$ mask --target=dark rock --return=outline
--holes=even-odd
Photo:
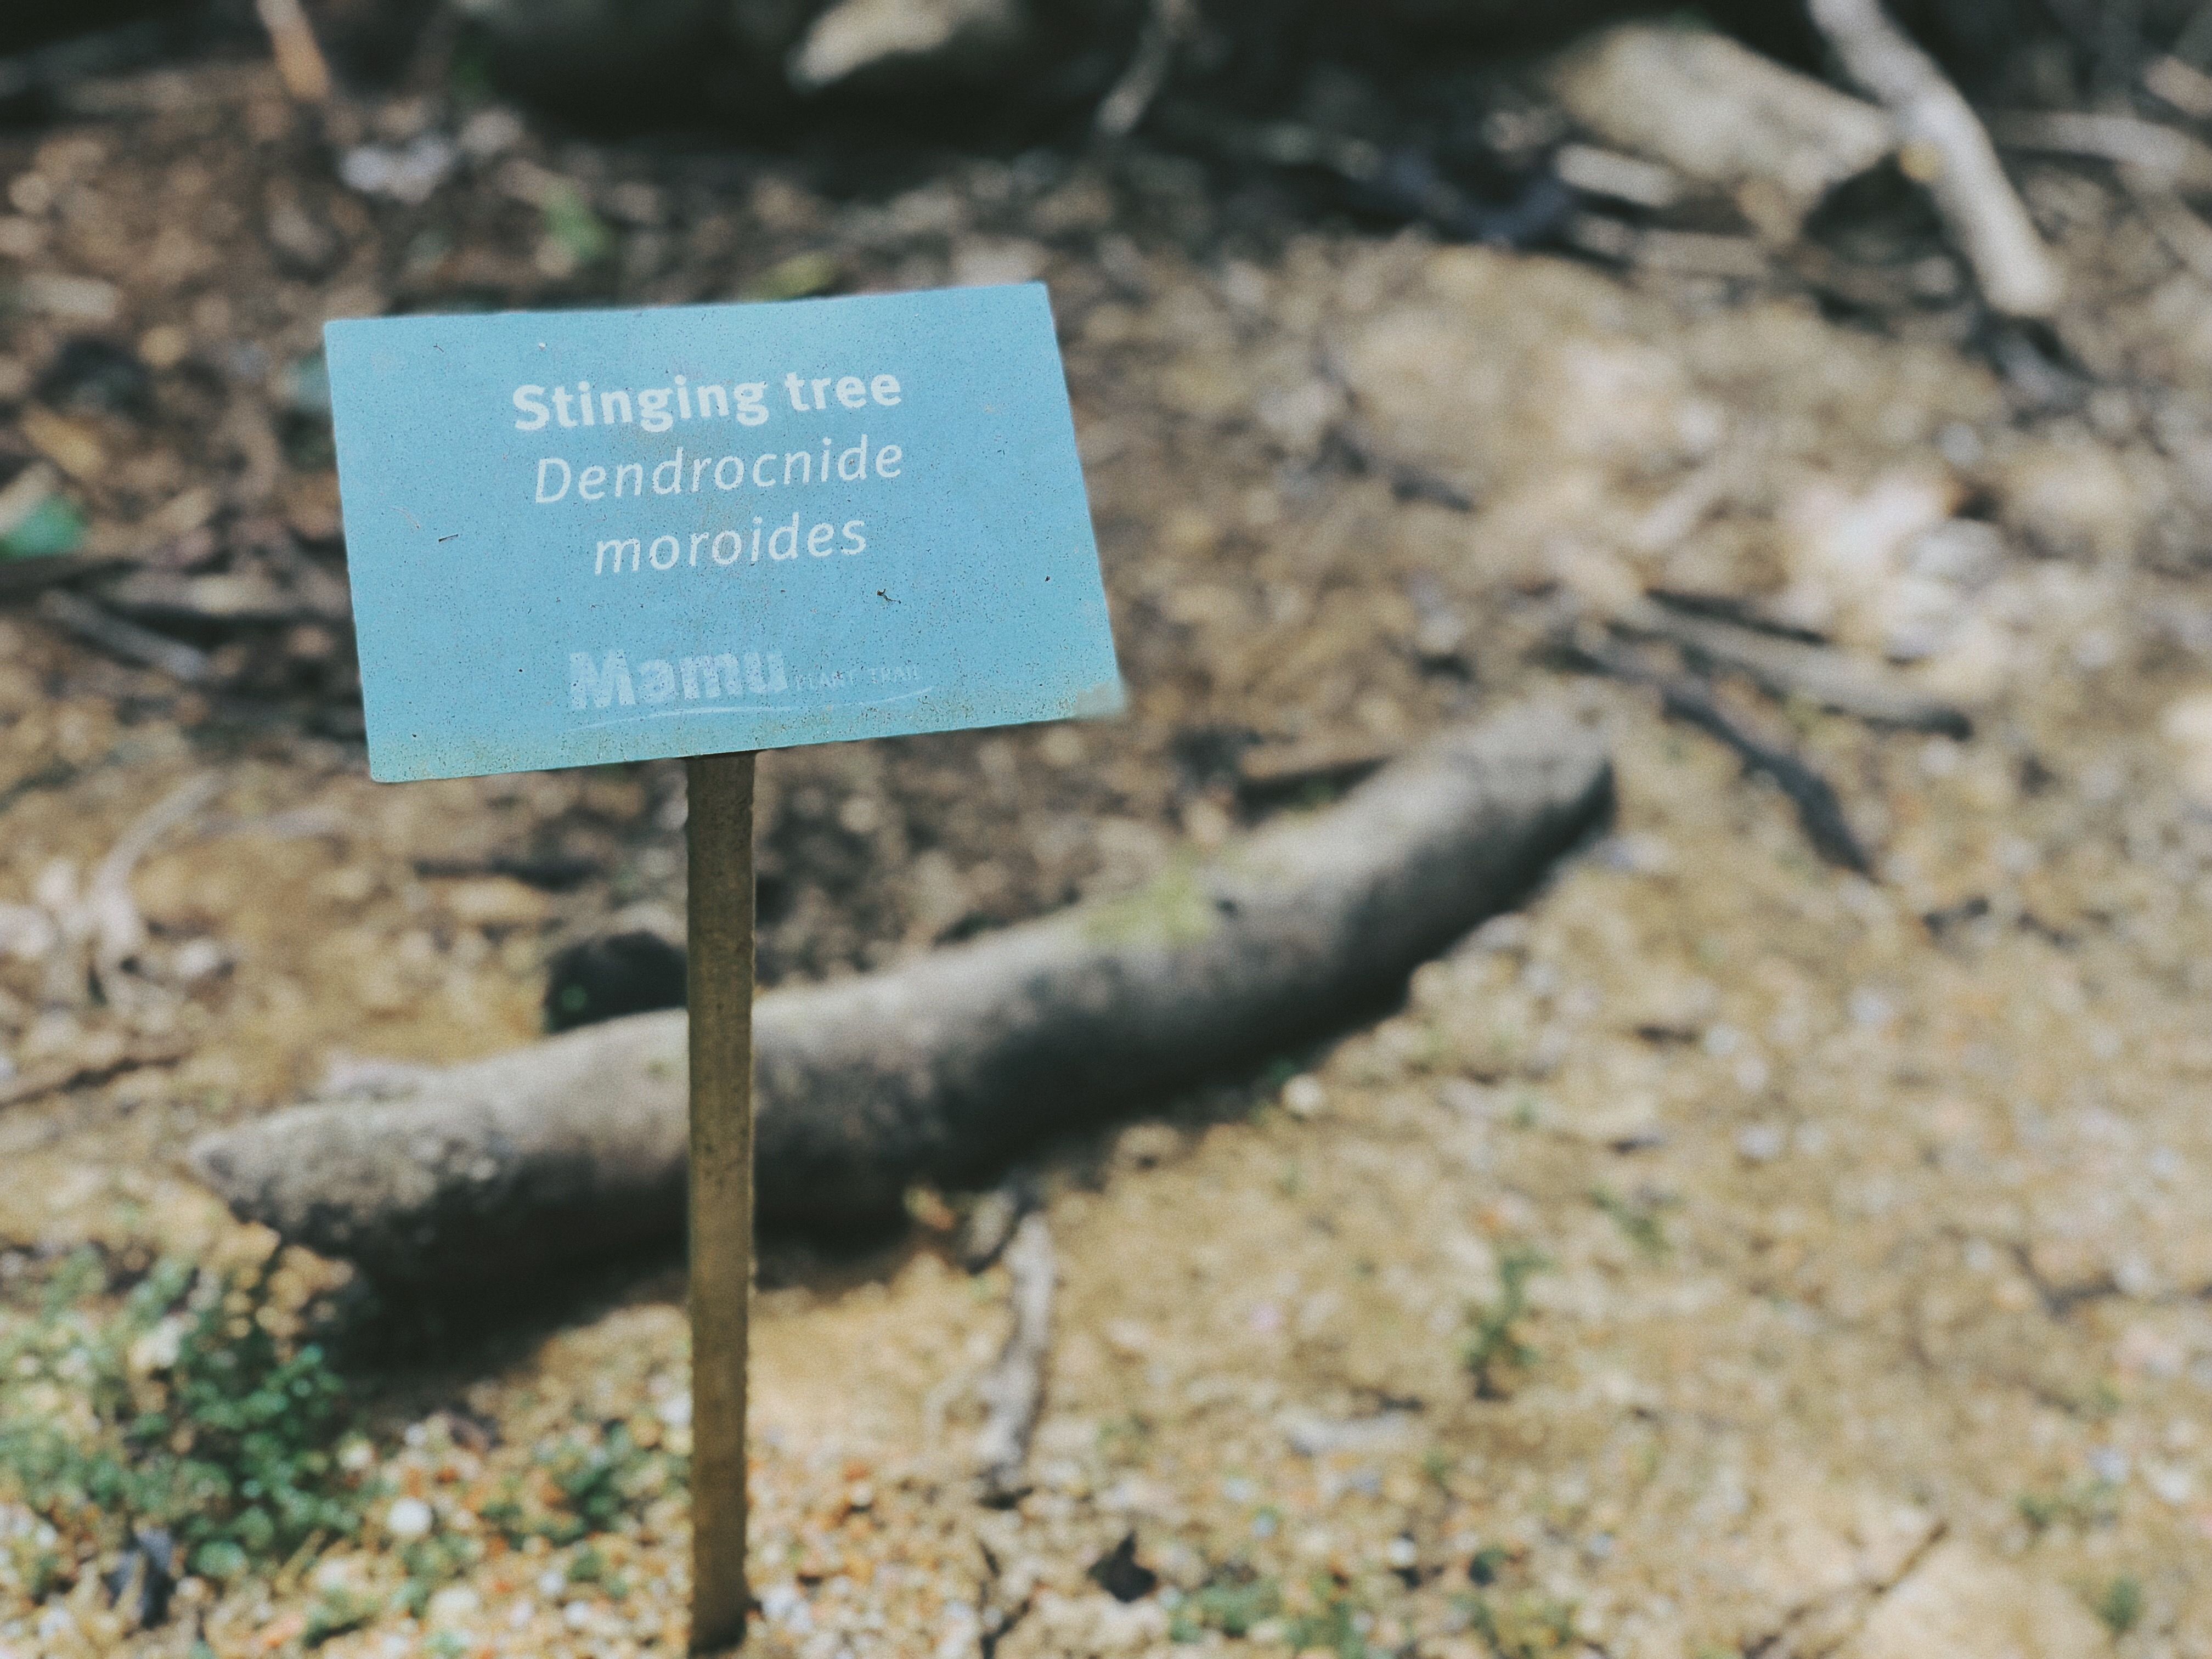
[[[151,377],[146,367],[128,347],[94,336],[82,336],[65,343],[37,384],[40,398],[58,408],[144,416],[151,412]]]
[[[1120,1602],[1127,1603],[1141,1600],[1153,1592],[1159,1582],[1158,1573],[1137,1561],[1137,1536],[1133,1531],[1126,1534],[1117,1545],[1090,1566],[1086,1576]]]
[[[560,951],[550,963],[544,1008],[548,1030],[557,1032],[630,1014],[683,1006],[686,1000],[686,957],[683,948],[656,933],[641,929],[588,939]]]
[[[173,1539],[164,1528],[149,1527],[137,1529],[115,1566],[102,1578],[113,1607],[126,1607],[137,1629],[153,1629],[166,1621],[175,1586],[176,1549]]]
[[[321,45],[340,72],[350,80],[370,82],[386,82],[398,76],[406,66],[437,6],[437,0],[302,0]]]
[[[719,42],[719,9],[711,0],[460,0],[457,8],[481,40],[494,78],[519,93],[559,106],[597,125],[617,125],[643,120],[654,125],[681,126],[701,113],[690,98],[711,48]]]

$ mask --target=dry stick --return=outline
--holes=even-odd
[[[2177,57],[2169,55],[2155,58],[2145,66],[2140,77],[2146,89],[2182,113],[2199,121],[2212,118],[2212,76]]]
[[[129,562],[120,556],[72,554],[34,556],[0,561],[0,605],[32,596],[52,588],[113,573]]]
[[[2122,114],[2087,112],[2017,112],[1994,115],[1990,125],[1993,138],[2006,148],[2097,159],[2134,168],[2169,187],[2194,194],[2212,191],[2212,146],[2190,135],[2151,121]]]
[[[1049,1344],[1057,1267],[1048,1224],[1042,1214],[1032,1213],[1022,1221],[1003,1257],[1011,1279],[1012,1328],[998,1360],[976,1385],[988,1413],[976,1445],[986,1498],[1006,1503],[1019,1494],[1024,1465],[1042,1405],[1044,1367]]]
[[[2200,279],[2212,283],[2212,228],[2182,200],[2182,193],[2212,191],[2212,148],[2191,135],[2123,114],[2036,112],[2002,115],[1992,124],[1998,140],[2011,147],[2089,157],[2113,163],[2117,179],[2136,201],[2155,234],[2175,258]]]
[[[1210,864],[1177,866],[1150,889],[933,951],[891,970],[763,995],[757,1008],[759,1208],[765,1221],[842,1226],[896,1215],[911,1184],[969,1180],[1028,1143],[1281,1051],[1285,1045],[1345,1024],[1397,994],[1414,968],[1518,898],[1610,809],[1612,774],[1600,735],[1561,711],[1534,707],[1448,733],[1321,811],[1279,822],[1237,842]],[[436,1073],[401,1100],[311,1103],[212,1134],[193,1149],[194,1167],[240,1214],[398,1282],[496,1278],[670,1237],[684,1213],[685,1024],[681,1012],[616,1019]]]
[[[1876,0],[1808,0],[1809,15],[1832,46],[1848,75],[1892,111],[1904,140],[1906,171],[1923,179],[1975,273],[1985,301],[1997,312],[2015,318],[2044,319],[2053,313],[2063,295],[2063,279],[2001,166],[1987,133],[1965,100],[1928,55],[1898,29]]]
[[[2119,182],[2130,192],[2158,239],[2178,261],[2201,281],[2212,284],[2212,228],[2168,185],[2132,167],[2122,166],[2116,169]]]
[[[1867,663],[1829,647],[1785,638],[1707,617],[1689,615],[1644,600],[1608,619],[1616,631],[1667,640],[1698,661],[1746,675],[1770,694],[1780,697],[1802,696],[1829,709],[1881,725],[1935,732],[1961,738],[1971,735],[1972,720],[1961,708],[1929,696]]]
[[[97,1061],[64,1061],[28,1072],[0,1085],[0,1107],[9,1107],[90,1084],[101,1083],[133,1070],[168,1066],[185,1060],[192,1051],[192,1044],[180,1038],[145,1042],[112,1059]]]
[[[1094,131],[1102,139],[1120,140],[1134,131],[1166,83],[1180,49],[1197,21],[1196,0],[1151,0],[1135,53],[1122,76],[1098,106],[1094,119]]]
[[[162,838],[195,817],[217,793],[221,781],[214,773],[204,773],[186,781],[147,811],[128,827],[93,873],[79,909],[92,945],[92,969],[102,996],[112,1004],[122,1005],[135,1000],[125,974],[125,964],[145,948],[149,931],[130,887],[137,866]]]
[[[328,101],[332,89],[331,73],[300,0],[257,0],[257,10],[270,40],[278,72],[292,98],[304,104],[319,105]]]
[[[1784,746],[1766,740],[1719,708],[1703,687],[1686,677],[1666,673],[1595,637],[1583,636],[1572,642],[1571,652],[1609,676],[1658,690],[1664,714],[1706,732],[1739,755],[1747,771],[1766,775],[1790,800],[1808,840],[1825,860],[1861,874],[1872,874],[1873,862],[1846,817],[1835,789],[1817,771]]]
[[[126,661],[156,669],[187,684],[201,684],[212,678],[212,665],[208,654],[197,647],[117,617],[82,596],[56,588],[42,593],[36,608],[39,616],[94,646]]]
[[[746,1579],[747,1491],[746,1423],[748,1324],[753,1270],[752,1021],[755,973],[753,811],[756,757],[741,753],[692,757],[687,762],[690,1309],[692,1346],[692,1650],[713,1652],[743,1642],[750,1600]]]

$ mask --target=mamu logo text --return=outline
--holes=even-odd
[[[642,659],[633,670],[623,651],[608,651],[599,659],[586,652],[572,652],[568,657],[572,710],[661,703],[678,698],[691,701],[778,694],[788,689],[784,661],[780,653],[725,653]]]

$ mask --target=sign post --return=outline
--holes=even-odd
[[[750,1601],[747,1583],[747,1348],[753,1257],[752,1007],[755,966],[754,793],[756,756],[742,753],[690,757],[687,762],[687,958],[690,1113],[689,1173],[690,1304],[692,1352],[693,1650],[710,1652],[741,1643]]]
[[[325,331],[372,777],[396,781],[682,757],[687,760],[694,1652],[742,1644],[746,1621],[746,1348],[753,1258],[752,1010],[755,957],[752,805],[758,750],[1114,713],[1123,702],[1062,369],[1044,289],[1030,285],[768,305],[333,322]]]

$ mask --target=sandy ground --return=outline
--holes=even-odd
[[[1606,730],[1620,768],[1620,823],[1528,902],[1417,976],[1402,1011],[1127,1127],[1048,1148],[1035,1164],[1062,1273],[1045,1410],[1019,1502],[978,1502],[974,1382],[1004,1335],[1005,1269],[963,1273],[937,1194],[908,1239],[855,1256],[774,1243],[757,1322],[754,1569],[763,1653],[1028,1658],[1121,1653],[1680,1656],[2212,1655],[2212,300],[2103,180],[2053,167],[2028,175],[2030,199],[2075,276],[2051,371],[2002,373],[1955,301],[1844,313],[1783,278],[1656,275],[1279,223],[1180,161],[963,163],[885,203],[833,203],[790,170],[507,141],[422,211],[365,204],[302,162],[265,75],[120,84],[106,115],[0,146],[8,258],[112,285],[105,331],[154,362],[155,416],[16,404],[15,449],[76,451],[94,535],[127,543],[183,493],[212,491],[213,568],[335,568],[327,461],[266,413],[324,314],[488,299],[727,297],[811,254],[852,287],[1042,274],[1060,315],[1133,708],[1124,722],[775,756],[763,766],[764,975],[839,974],[1146,877],[1250,817],[1236,766],[1249,748],[1394,747],[1517,696],[1565,699]],[[681,773],[666,767],[374,789],[342,720],[345,653],[296,622],[253,637],[210,692],[112,663],[22,611],[0,621],[0,899],[58,905],[147,807],[204,774],[213,793],[137,866],[131,887],[153,932],[117,995],[88,999],[82,959],[8,963],[0,1022],[24,1097],[0,1114],[0,1225],[18,1277],[85,1238],[119,1253],[259,1251],[174,1169],[193,1132],[285,1103],[342,1054],[448,1060],[528,1039],[550,951],[625,906],[680,897]],[[491,1330],[452,1323],[363,1376],[378,1494],[362,1535],[231,1590],[191,1578],[162,1629],[131,1635],[87,1560],[32,1602],[19,1550],[0,1573],[0,1655],[297,1651],[321,1609],[370,1607],[330,1656],[680,1652],[686,1567],[682,1285],[661,1263],[544,1292]],[[1730,596],[1796,618],[1972,705],[1971,740],[1894,732],[1722,688],[1832,778],[1878,860],[1871,881],[1822,865],[1779,795],[1637,690],[1561,670],[1557,630],[1648,586]],[[485,1510],[621,1431],[621,1500],[591,1538],[511,1545]],[[567,271],[526,167],[582,181],[621,250],[597,276]],[[483,1542],[414,1613],[383,1607],[422,1537]],[[80,330],[47,297],[4,325],[26,386]],[[496,864],[559,853],[590,876],[551,893]]]

